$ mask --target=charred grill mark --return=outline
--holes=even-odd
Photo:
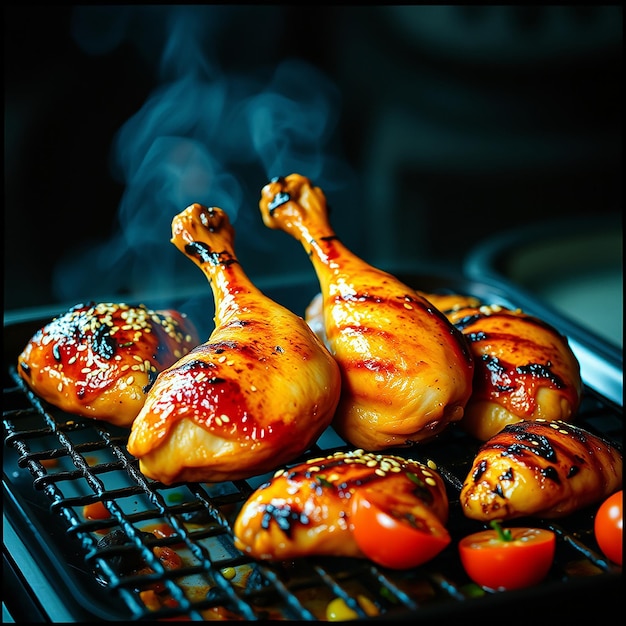
[[[509,392],[514,390],[515,386],[511,384],[504,384],[499,381],[505,377],[507,370],[501,363],[498,358],[488,354],[483,354],[481,360],[484,365],[485,369],[491,373],[492,384],[497,391],[504,392]]]
[[[310,522],[309,518],[303,513],[292,508],[289,504],[285,504],[278,506],[271,504],[265,505],[262,517],[261,526],[264,530],[268,530],[273,520],[283,532],[289,537],[291,537],[294,526],[298,524],[306,527]]]
[[[547,364],[533,363],[516,367],[516,372],[522,375],[529,375],[535,378],[540,378],[548,380],[554,384],[559,389],[566,387],[566,386],[562,379],[556,375],[551,371],[552,363],[548,362]]]
[[[454,326],[460,331],[466,330],[464,329],[472,325],[483,318],[487,316],[483,314],[477,313],[476,314],[468,315],[454,322]]]
[[[209,361],[198,359],[194,359],[186,362],[180,365],[178,369],[182,372],[186,372],[194,370],[211,369],[215,368],[215,364]]]
[[[232,264],[238,263],[237,259],[227,250],[221,251],[215,251],[211,249],[209,245],[203,242],[194,241],[185,245],[185,252],[188,256],[197,258],[202,263],[209,263],[213,265],[220,265],[226,267]]]
[[[513,372],[519,376],[531,376],[532,378],[546,380],[559,390],[568,387],[561,378],[552,372],[552,364],[549,360],[547,364],[533,363],[514,367]],[[506,375],[510,368],[509,368],[496,357],[489,354],[482,354],[481,359],[484,366],[492,375],[492,384],[497,391],[504,392],[508,392],[513,391],[516,387],[510,382],[504,383],[504,380],[510,378]]]

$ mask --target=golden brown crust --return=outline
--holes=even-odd
[[[168,484],[185,480],[214,482],[244,478],[271,471],[305,451],[330,424],[340,394],[340,373],[335,361],[304,320],[266,296],[252,284],[236,259],[233,248],[234,231],[225,213],[216,207],[207,208],[195,203],[173,219],[173,243],[201,268],[209,280],[215,296],[215,328],[208,340],[160,374],[132,428],[128,443],[128,451],[139,459],[142,473]]]
[[[288,469],[281,470],[269,481],[257,489],[243,506],[234,524],[235,543],[238,548],[255,558],[279,560],[314,555],[364,557],[353,538],[350,514],[352,497],[356,490],[375,491],[390,503],[402,502],[404,507],[408,507],[416,519],[436,518],[438,523],[446,524],[448,516],[448,501],[444,482],[436,471],[418,462],[391,455],[365,453],[361,450],[340,452],[321,458],[312,459]]]
[[[601,501],[622,486],[622,454],[613,444],[577,426],[561,421],[530,420],[509,425],[481,446],[461,490],[460,501],[465,515],[476,520],[509,519],[527,516],[550,518],[563,517],[583,507]]]
[[[143,404],[148,390],[159,372],[171,365],[195,346],[199,341],[196,329],[187,317],[176,311],[154,311],[142,305],[133,306],[123,303],[88,303],[75,306],[40,329],[30,340],[18,358],[18,371],[30,388],[42,398],[61,409],[80,416],[102,420],[121,426],[130,426]]]
[[[300,241],[312,262],[320,284],[326,343],[340,366],[342,374],[342,396],[332,425],[339,434],[355,446],[370,450],[379,450],[392,446],[407,446],[436,437],[452,422],[460,420],[471,391],[473,364],[468,347],[461,333],[428,301],[394,276],[371,265],[355,255],[342,244],[329,224],[326,200],[322,191],[303,176],[293,174],[284,178],[275,179],[263,188],[260,209],[265,224],[270,228],[281,229]]]
[[[569,421],[573,419],[580,404],[583,390],[579,364],[565,337],[547,323],[518,309],[514,310],[497,305],[483,305],[475,298],[453,294],[445,295],[425,294],[466,337],[474,358],[475,367],[472,394],[459,425],[475,437],[485,442],[508,424],[524,420],[543,419],[548,421],[559,420]]]

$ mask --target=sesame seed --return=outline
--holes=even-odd
[[[436,481],[433,477],[429,476],[425,479],[426,484],[427,484],[431,486],[436,486]]]
[[[222,422],[226,423],[230,422],[230,419],[228,415],[224,414],[222,414],[221,417]]]
[[[411,310],[414,308],[411,305],[405,302],[404,304],[404,308],[409,309],[407,310]]]
[[[224,355],[223,355],[218,358],[218,362],[221,363],[225,362],[227,357]]]
[[[222,426],[222,421],[220,417],[218,416],[215,417],[215,422],[218,426]]]

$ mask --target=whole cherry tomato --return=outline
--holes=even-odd
[[[479,531],[460,540],[458,547],[461,561],[469,577],[477,584],[491,590],[509,590],[527,587],[538,583],[547,575],[553,562],[556,546],[556,535],[550,530],[535,528],[516,528],[502,529],[499,522],[491,522],[492,530]]]
[[[598,545],[606,557],[618,565],[622,566],[623,526],[623,491],[620,490],[607,498],[600,506],[596,514],[594,521],[594,532]]]
[[[351,520],[353,527],[353,535],[360,549],[368,558],[382,566],[395,569],[404,569],[415,567],[432,559],[451,542],[450,535],[441,521],[427,511],[417,511],[413,508],[403,506],[401,502],[393,500],[383,494],[372,492],[364,493],[359,491],[354,494],[352,499]]]

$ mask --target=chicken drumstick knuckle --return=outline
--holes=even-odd
[[[426,299],[394,276],[369,264],[346,248],[331,228],[324,193],[304,176],[293,174],[284,178],[276,178],[263,188],[260,203],[262,218],[267,227],[284,231],[299,241],[309,256],[320,284],[327,346],[339,364],[342,375],[342,393],[333,426],[342,437],[357,447],[372,451],[394,446],[406,446],[432,438],[440,433],[452,422],[460,420],[471,392],[473,361],[464,336]]]
[[[271,471],[302,453],[313,444],[330,423],[339,399],[341,378],[337,363],[303,319],[263,294],[248,278],[237,259],[233,249],[234,229],[224,210],[193,204],[173,218],[172,243],[201,269],[209,281],[215,301],[215,328],[206,342],[198,346],[158,377],[133,425],[128,443],[128,451],[138,458],[143,474],[167,484],[184,480],[211,482],[241,479]]]

